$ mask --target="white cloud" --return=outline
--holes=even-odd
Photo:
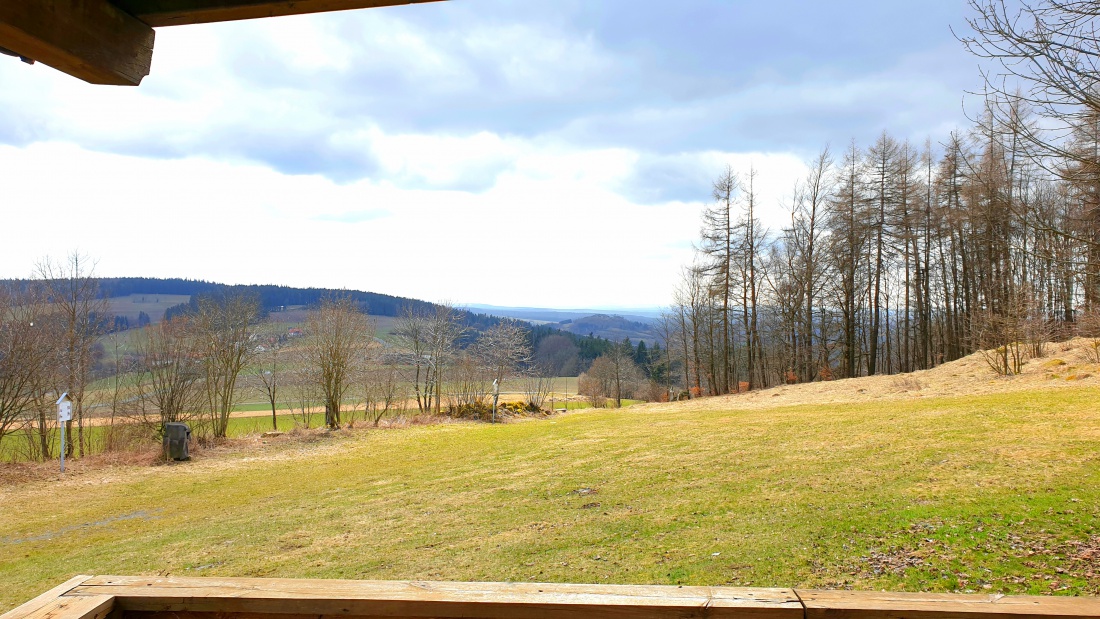
[[[155,160],[91,152],[65,143],[39,143],[26,148],[0,147],[8,225],[29,234],[16,234],[0,248],[1,276],[27,276],[36,259],[80,248],[98,258],[100,275],[186,276],[232,283],[269,283],[363,289],[420,298],[503,304],[639,306],[664,303],[682,265],[691,260],[688,242],[697,233],[700,203],[668,202],[640,207],[614,190],[639,158],[628,150],[581,151],[477,134],[464,139],[423,136],[379,137],[381,143],[396,139],[401,158],[429,158],[445,144],[457,152],[476,152],[487,143],[490,154],[505,150],[514,164],[483,192],[402,189],[387,180],[339,184],[320,176],[288,176],[261,166],[205,159]],[[789,172],[785,156],[755,155],[750,158],[761,170],[761,191],[779,191]],[[744,161],[749,155],[711,153],[704,156],[714,161]]]
[[[26,276],[37,258],[78,248],[99,257],[101,274],[199,277],[219,281],[358,288],[430,299],[551,306],[660,304],[667,299],[682,265],[688,263],[711,181],[727,163],[743,175],[756,167],[761,220],[775,231],[784,224],[791,185],[806,173],[801,159],[829,142],[845,144],[853,131],[896,131],[919,139],[918,131],[947,132],[959,95],[935,67],[952,65],[957,54],[946,48],[906,54],[890,50],[893,68],[862,73],[809,56],[795,76],[769,56],[797,51],[797,42],[776,41],[773,50],[739,50],[736,37],[721,54],[694,55],[695,24],[680,34],[680,48],[646,52],[646,21],[617,20],[616,9],[589,3],[498,4],[433,4],[430,19],[411,7],[159,29],[153,73],[139,89],[90,86],[39,65],[0,60],[0,145],[0,173],[0,204],[19,233],[0,247],[0,276]]]
[[[372,155],[386,177],[435,186],[448,186],[459,185],[470,179],[491,179],[502,169],[510,165],[519,154],[520,146],[515,142],[485,131],[468,136],[410,134],[386,135],[376,126],[367,131],[354,136]]]

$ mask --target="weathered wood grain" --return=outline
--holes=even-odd
[[[23,619],[32,613],[52,602],[63,595],[68,593],[77,586],[91,578],[91,575],[78,575],[23,604],[1,615],[0,619]]]
[[[114,596],[94,595],[96,596],[64,595],[48,602],[44,605],[20,617],[20,619],[105,619],[111,612],[114,606]]]
[[[806,619],[1020,619],[1025,616],[1039,619],[1079,619],[1089,617],[1100,617],[1100,597],[1055,597],[872,592],[796,590],[806,609]]]
[[[115,0],[117,5],[151,26],[167,26],[226,21],[321,12],[380,7],[438,1],[434,0]]]
[[[94,84],[137,85],[150,71],[155,34],[150,27],[106,0],[3,0],[0,4],[0,46]]]
[[[673,617],[761,619],[1075,619],[1100,618],[1100,598],[938,594],[699,587],[501,583],[307,580],[280,579],[78,576],[6,614],[1,619],[109,619],[165,619],[390,619],[398,617],[435,618],[619,619]]]
[[[522,617],[562,618],[585,617],[736,617],[746,619],[803,619],[803,610],[792,590],[649,586],[545,584],[294,580],[280,579],[157,578],[103,577],[88,579],[74,593],[115,595],[119,606],[126,611],[279,614],[340,616],[419,617]]]

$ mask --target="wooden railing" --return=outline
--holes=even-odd
[[[425,618],[543,618],[547,619],[673,617],[764,619],[1040,619],[1100,617],[1100,597],[1050,597],[825,591],[777,588],[730,588],[722,587],[363,581],[211,578],[163,578],[103,576],[79,576],[0,616],[2,619],[298,619],[410,617]]]

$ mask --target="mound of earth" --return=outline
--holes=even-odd
[[[757,409],[792,405],[871,402],[875,401],[1004,393],[1042,389],[1100,386],[1100,364],[1095,362],[1097,351],[1093,339],[1078,338],[1065,342],[1047,344],[1042,357],[1027,359],[1019,375],[999,376],[987,361],[992,351],[982,351],[932,369],[897,375],[885,375],[781,386],[739,394],[702,398],[686,402],[646,405],[647,410],[662,410],[670,407],[706,410],[719,409]]]

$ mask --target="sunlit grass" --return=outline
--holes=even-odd
[[[336,578],[485,580],[833,587],[915,590],[1044,593],[1096,592],[1100,586],[1100,417],[1094,388],[1077,390],[835,406],[803,406],[751,411],[651,412],[647,407],[575,413],[555,418],[498,425],[464,423],[328,435],[313,442],[291,440],[171,466],[90,472],[67,480],[0,488],[0,609],[25,600],[76,573],[103,573]]]

